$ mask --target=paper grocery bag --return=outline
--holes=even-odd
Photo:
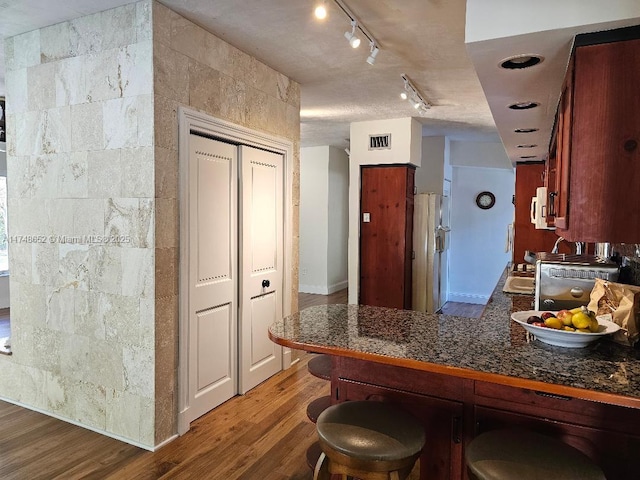
[[[611,282],[596,278],[594,287],[591,293],[588,309],[595,312],[597,316],[604,316],[610,319],[621,327],[619,331],[613,334],[613,340],[619,343],[629,346],[634,346],[636,342],[640,339],[640,287],[636,286]]]

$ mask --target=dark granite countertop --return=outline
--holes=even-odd
[[[525,386],[552,393],[564,393],[577,397],[640,408],[640,351],[617,344],[609,340],[601,340],[585,348],[567,348],[551,346],[532,339],[522,327],[510,319],[511,312],[531,309],[532,296],[502,293],[502,287],[507,276],[506,269],[480,319],[358,305],[330,305],[310,307],[273,324],[269,330],[270,337],[277,343],[302,350],[347,356],[422,370],[444,373],[467,378],[488,380],[497,383]]]

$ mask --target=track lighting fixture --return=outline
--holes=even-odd
[[[321,20],[325,19],[327,15],[327,11],[326,7],[325,0],[323,0],[315,6],[314,14],[316,18]]]
[[[378,43],[352,12],[343,0],[332,0],[342,11],[349,19],[351,27],[351,31],[346,31],[344,35],[353,49],[357,48],[360,44],[361,40],[358,35],[357,31],[358,29],[370,46],[370,53],[366,60],[370,65],[374,65],[378,54],[380,50],[380,47]],[[326,5],[326,0],[322,0],[321,3],[317,3],[314,12],[317,19],[323,19],[327,16]]]
[[[404,100],[408,100],[412,106],[422,114],[423,113],[430,108],[431,105],[428,103],[406,75],[402,73],[401,77],[404,83],[404,91],[400,92],[400,97]]]
[[[357,22],[356,20],[351,20],[351,23],[352,29],[349,33],[349,31],[345,32],[345,37],[349,42],[352,48],[357,48],[360,44],[361,40],[358,38],[356,34]]]
[[[379,49],[375,44],[376,43],[372,42],[370,44],[370,54],[366,61],[367,61],[368,64],[373,65],[374,65]]]

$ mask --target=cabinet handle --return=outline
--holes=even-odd
[[[555,394],[544,392],[538,391],[534,391],[535,394],[539,396],[556,399],[560,400],[569,401],[573,399],[572,397],[571,397]]]
[[[453,443],[457,444],[461,443],[461,438],[460,434],[461,426],[461,417],[459,416],[453,416],[452,419],[452,439]]]
[[[556,213],[555,212],[555,197],[557,196],[557,192],[550,192],[549,195],[549,201],[548,212],[548,217],[555,217]]]

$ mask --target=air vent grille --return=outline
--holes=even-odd
[[[380,135],[369,135],[369,145],[368,150],[376,150],[391,149],[391,134],[384,134]]]

